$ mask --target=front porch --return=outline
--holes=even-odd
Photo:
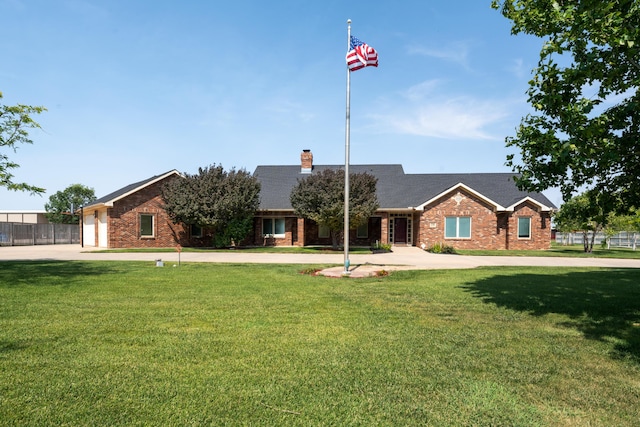
[[[258,246],[332,246],[332,237],[328,228],[320,226],[314,221],[296,217],[289,212],[270,212],[257,215],[254,220],[254,231],[252,241],[247,243]],[[355,246],[372,247],[377,244],[391,244],[397,246],[414,246],[418,221],[412,211],[404,212],[378,212],[370,218],[367,223],[350,230],[349,244]],[[338,238],[342,241],[342,235]]]

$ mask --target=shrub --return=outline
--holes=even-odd
[[[371,250],[374,251],[383,252],[381,251],[387,252],[391,252],[392,245],[388,243],[381,243],[377,240],[373,246],[372,244]]]
[[[442,254],[455,254],[456,252],[454,248],[441,242],[437,242],[430,246],[425,250],[431,253]]]

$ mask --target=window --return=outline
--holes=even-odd
[[[529,217],[518,217],[518,238],[521,239],[530,239],[531,237],[531,218]]]
[[[154,215],[146,214],[140,214],[140,236],[148,238],[150,237],[154,237]]]
[[[357,238],[367,238],[368,236],[368,222],[366,222],[357,227],[357,231],[356,234]]]
[[[273,236],[284,237],[285,233],[285,218],[263,218],[263,235],[269,235]]]
[[[328,226],[324,225],[319,225],[318,228],[318,237],[321,238],[329,238],[330,236],[330,230]]]
[[[202,227],[199,226],[195,224],[192,224],[190,228],[191,230],[191,237],[200,238],[203,236],[203,232]]]
[[[445,217],[445,238],[471,238],[471,217]]]

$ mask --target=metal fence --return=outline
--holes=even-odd
[[[64,244],[80,244],[79,225],[75,224],[35,224],[13,223],[0,223],[0,246],[18,246],[41,245]]]
[[[629,248],[636,248],[638,237],[638,233],[634,232],[621,232],[609,238],[609,243],[610,247]],[[556,242],[561,244],[570,245],[574,244],[579,245],[583,244],[584,234],[581,232],[566,233],[558,232],[556,234]],[[606,236],[601,232],[596,234],[594,242],[595,247],[599,245],[606,240]],[[591,239],[593,233],[589,231],[587,239]]]

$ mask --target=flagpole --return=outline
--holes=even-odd
[[[345,197],[344,202],[345,207],[344,212],[344,270],[343,274],[350,275],[349,266],[350,268],[349,253],[349,178],[350,146],[350,70],[348,66],[347,67],[346,110],[345,143],[345,184],[344,193]],[[348,36],[347,51],[349,51],[351,47],[351,20],[347,19],[348,29]]]

